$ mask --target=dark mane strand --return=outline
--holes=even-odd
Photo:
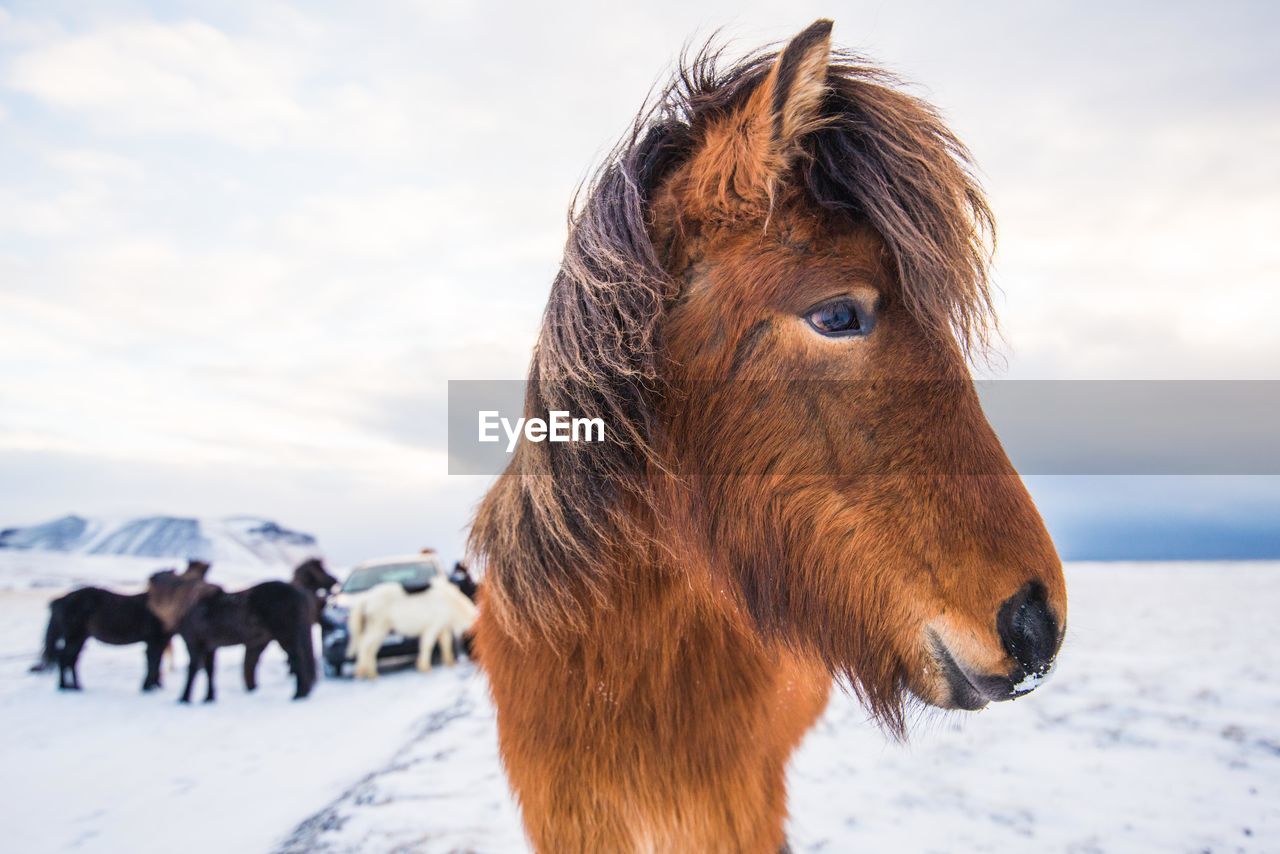
[[[807,160],[802,166],[803,180],[811,199],[826,209],[845,212],[872,225],[883,237],[896,260],[900,286],[912,314],[930,333],[945,337],[953,334],[968,355],[985,355],[995,321],[987,272],[995,233],[993,215],[972,172],[970,153],[930,105],[895,88],[899,81],[852,53],[837,53],[830,70],[825,126],[804,138]]]

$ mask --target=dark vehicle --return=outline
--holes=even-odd
[[[349,638],[348,620],[351,598],[381,583],[398,582],[410,593],[420,592],[428,588],[434,578],[443,573],[438,559],[432,552],[409,556],[386,558],[365,562],[355,567],[337,593],[328,597],[320,618],[322,637],[322,655],[326,676],[341,677],[347,664],[355,659],[346,655]],[[384,641],[378,653],[378,660],[417,657],[419,645],[417,638],[408,638],[392,632]]]

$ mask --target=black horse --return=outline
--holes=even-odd
[[[146,672],[142,687],[145,693],[161,686],[161,660],[171,635],[148,609],[146,594],[125,595],[97,587],[84,587],[76,590],[50,603],[50,617],[46,631],[42,660],[33,670],[46,669],[56,663],[59,670],[59,690],[81,690],[77,667],[79,657],[89,637],[111,645],[146,644]]]
[[[126,595],[93,586],[78,589],[50,603],[50,618],[47,626],[41,660],[32,670],[42,671],[58,664],[60,690],[81,690],[78,674],[78,659],[89,637],[113,645],[145,644],[146,671],[141,690],[147,692],[161,687],[161,661],[173,635],[147,607],[147,594]],[[209,569],[209,564],[199,561],[190,561],[186,572],[201,575]]]
[[[226,646],[264,647],[274,639],[283,648],[296,679],[295,699],[305,698],[310,692],[316,679],[316,662],[311,634],[313,604],[311,595],[291,584],[281,581],[268,581],[235,593],[229,593],[199,577],[180,575],[170,570],[154,574],[150,579],[148,602],[150,608],[181,635],[188,649],[189,671],[181,702],[189,704],[195,679],[201,669],[205,669],[207,681],[206,703],[215,700],[214,669],[216,648]]]
[[[291,584],[307,594],[310,607],[310,623],[314,624],[318,620],[328,593],[338,583],[338,579],[327,573],[321,561],[313,558],[299,565],[294,571]],[[271,639],[258,643],[246,644],[243,671],[246,690],[251,691],[257,689],[256,670],[261,656]]]
[[[456,561],[448,580],[457,586],[471,601],[475,602],[478,589],[478,584],[471,576],[467,565],[461,561]]]

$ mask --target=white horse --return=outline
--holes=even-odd
[[[356,656],[355,677],[372,679],[377,677],[377,652],[389,633],[395,631],[406,636],[416,636],[420,639],[417,667],[420,671],[430,671],[432,651],[436,643],[440,644],[444,663],[454,665],[453,636],[470,630],[478,615],[478,608],[454,585],[442,577],[433,580],[429,589],[420,593],[408,594],[398,582],[384,582],[355,597],[348,618],[350,637],[347,654]]]

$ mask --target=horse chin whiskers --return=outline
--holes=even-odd
[[[905,742],[912,727],[921,710],[934,707],[915,693],[905,678],[898,677],[891,687],[884,685],[877,687],[847,667],[836,665],[830,667],[835,687],[844,694],[851,696],[867,711],[870,721],[880,728],[885,736],[895,741]]]

